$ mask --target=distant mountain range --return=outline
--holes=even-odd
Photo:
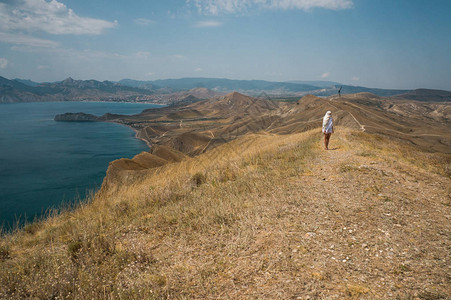
[[[41,83],[36,82],[29,80],[20,79],[16,78],[17,79],[12,79],[14,80],[29,86],[35,87],[41,84]]]
[[[47,83],[37,83],[27,80],[9,80],[0,76],[0,103],[29,102],[60,101],[133,101],[140,97],[152,94],[153,92],[149,90],[131,87],[108,81],[84,80],[76,80],[69,78],[59,82]]]
[[[89,80],[76,80],[69,78],[62,81],[47,83],[38,83],[30,80],[16,79],[10,80],[0,76],[0,103],[29,102],[56,101],[116,101],[139,102],[144,101],[167,104],[183,101],[193,102],[235,91],[252,96],[259,96],[263,94],[265,99],[291,97],[301,97],[308,94],[319,96],[330,96],[338,93],[340,86],[342,95],[362,92],[366,92],[381,96],[392,96],[398,99],[407,99],[423,101],[435,101],[444,102],[451,101],[451,92],[446,91],[422,89],[412,90],[380,89],[346,85],[330,81],[303,81],[275,82],[260,80],[236,80],[216,78],[188,78],[147,81],[141,81],[129,79],[123,79],[118,82]]]
[[[261,80],[235,80],[215,78],[182,78],[180,79],[170,79],[150,81],[139,81],[128,79],[124,79],[118,82],[127,86],[143,88],[158,91],[182,91],[197,88],[206,88],[215,92],[226,93],[233,91],[237,91],[252,96],[257,96],[263,93],[269,97],[292,96],[303,96],[307,94],[312,94],[318,96],[329,96],[337,94],[341,86],[341,94],[350,94],[362,92],[366,92],[374,94],[378,96],[389,96],[402,95],[407,99],[423,101],[451,101],[451,92],[446,91],[422,89],[416,90],[387,89],[371,88],[359,86],[344,85],[340,83],[331,81],[303,81],[273,82]]]
[[[307,84],[300,83],[280,82],[272,82],[260,80],[236,80],[212,78],[183,78],[179,79],[174,79],[156,80],[149,83],[154,84],[157,86],[169,88],[175,90],[185,90],[193,88],[207,88],[219,92],[241,91],[245,91],[249,94],[262,92],[262,91],[281,94],[284,93],[291,93],[312,91],[319,89],[319,87]]]

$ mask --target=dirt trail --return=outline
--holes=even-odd
[[[332,135],[330,151],[323,151],[318,143],[319,154],[300,178],[293,183],[293,188],[297,188],[304,198],[303,210],[298,217],[302,217],[307,232],[304,236],[307,260],[306,264],[311,266],[313,276],[328,292],[317,295],[322,297],[336,295],[344,292],[349,296],[384,299],[400,297],[439,299],[450,297],[451,287],[450,242],[451,238],[450,179],[424,170],[403,162],[379,158],[357,144],[352,144],[345,135],[339,133]]]

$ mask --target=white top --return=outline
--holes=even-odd
[[[326,125],[326,126],[323,127],[323,132],[327,134],[333,132],[333,121],[332,116],[328,121]]]
[[[333,132],[333,119],[331,113],[331,111],[327,111],[323,119],[323,123],[322,130],[323,132],[328,134]]]

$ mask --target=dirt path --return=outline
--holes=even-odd
[[[304,218],[308,233],[304,237],[309,258],[307,263],[312,265],[312,273],[330,292],[320,296],[331,296],[344,291],[349,296],[386,299],[400,297],[415,297],[433,299],[443,299],[450,296],[451,255],[449,250],[451,237],[450,224],[451,215],[449,190],[450,182],[448,178],[399,162],[384,160],[368,153],[357,145],[351,145],[344,135],[334,134],[331,140],[332,151],[321,151],[317,158],[310,164],[310,168],[295,185],[305,197],[304,210],[299,217]]]

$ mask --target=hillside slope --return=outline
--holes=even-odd
[[[424,153],[404,142],[338,126],[331,140],[332,151],[322,151],[321,138],[318,128],[302,133],[279,135],[269,133],[249,134],[195,157],[190,157],[155,168],[129,184],[117,184],[114,194],[105,189],[95,195],[90,203],[81,205],[75,210],[26,227],[23,231],[4,237],[0,243],[0,298],[11,299],[34,298],[61,298],[92,299],[123,298],[148,299],[158,298],[179,299],[184,298],[279,299],[344,298],[386,299],[401,298],[439,299],[448,297],[451,286],[449,263],[451,242],[450,156],[445,154]]]

